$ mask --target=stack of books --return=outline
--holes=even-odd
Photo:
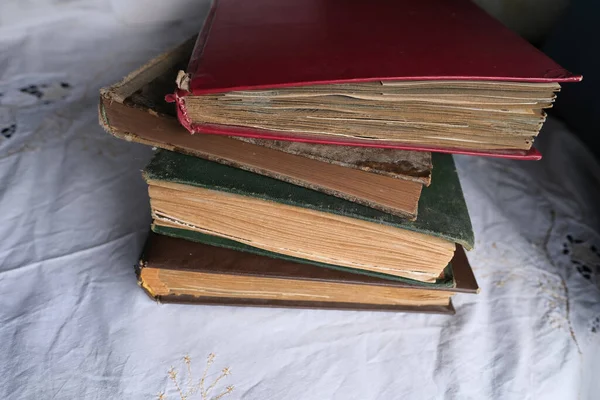
[[[216,0],[198,37],[157,58],[100,93],[99,122],[114,136],[160,148],[142,174],[148,185],[153,220],[152,229],[137,269],[140,284],[152,298],[165,302],[453,313],[451,298],[456,292],[476,293],[479,289],[464,252],[475,244],[471,224],[452,155],[456,153],[534,160],[542,157],[532,146],[561,82],[580,81],[466,0],[409,2],[399,1],[354,2],[311,0],[275,1]]]

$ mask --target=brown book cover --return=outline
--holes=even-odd
[[[454,293],[477,293],[479,289],[462,247],[458,246],[452,264],[453,284],[426,284],[377,276],[371,276],[275,258],[217,247],[151,233],[148,239],[137,270],[140,286],[155,300],[163,302],[250,306],[387,311],[405,311],[453,314],[454,310],[450,298]],[[291,286],[296,286],[301,282],[325,284],[332,290],[343,290],[346,286],[352,288],[357,292],[356,301],[329,301],[315,300],[305,296],[308,300],[295,300],[276,298],[243,297],[224,294],[203,295],[192,282],[194,275],[201,276],[210,276],[225,282],[236,279],[252,279],[260,288],[263,281],[276,280],[285,288],[288,280]],[[445,305],[421,305],[377,304],[360,301],[367,295],[360,290],[361,286],[365,291],[376,288],[387,289],[405,289],[409,293],[426,291],[448,299]],[[186,283],[199,294],[195,295],[174,293],[177,289],[170,288],[156,277],[163,271],[181,271]],[[206,293],[211,289],[204,287]]]
[[[393,150],[307,144],[255,139],[202,135],[192,136],[178,123],[174,106],[164,101],[164,96],[173,90],[178,69],[187,62],[194,41],[190,41],[177,48],[156,58],[141,68],[133,72],[120,82],[101,90],[99,109],[100,124],[111,134],[122,139],[201,157],[272,177],[412,219],[416,217],[418,199],[422,185],[430,185],[432,163],[430,153]],[[415,199],[411,208],[399,207],[395,199],[406,194]]]

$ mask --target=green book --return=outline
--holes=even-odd
[[[370,271],[351,268],[309,260],[272,252],[251,246],[232,240],[191,230],[163,226],[154,224],[152,230],[158,234],[205,244],[258,255],[273,258],[278,258],[287,261],[313,265],[326,268],[394,281],[402,282],[417,286],[430,287],[455,287],[453,267],[452,262],[448,264],[443,273],[433,282],[423,282],[408,278]]]
[[[470,219],[452,156],[439,154],[433,154],[432,185],[423,189],[419,204],[419,219],[412,221],[329,195],[264,176],[191,156],[159,150],[144,172],[144,176],[148,183],[154,221],[153,228],[154,232],[224,247],[223,239],[227,239],[227,247],[264,254],[274,257],[292,257],[297,260],[358,270],[364,272],[396,276],[436,284],[450,262],[457,244],[471,250],[474,240]]]

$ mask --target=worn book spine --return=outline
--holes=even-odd
[[[267,147],[223,137],[192,137],[183,130],[174,118],[166,118],[150,114],[143,110],[135,109],[116,103],[106,107],[102,102],[100,106],[101,124],[112,134],[123,139],[159,147],[191,156],[197,157],[269,177],[337,197],[410,220],[416,219],[418,214],[418,201],[422,188],[422,183],[389,177],[382,174],[375,174],[357,169],[311,159],[307,157],[286,153]],[[125,131],[130,126],[136,126],[138,131]],[[406,170],[410,170],[410,160],[403,165]],[[161,139],[166,133],[169,138]]]

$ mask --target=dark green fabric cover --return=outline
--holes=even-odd
[[[473,248],[474,236],[466,205],[452,156],[444,154],[433,154],[432,185],[424,188],[419,202],[418,217],[417,221],[411,221],[346,200],[268,177],[199,158],[160,149],[144,172],[145,179],[161,180],[190,185],[247,196],[294,206],[307,208],[415,231],[440,237],[460,244],[467,250]]]

